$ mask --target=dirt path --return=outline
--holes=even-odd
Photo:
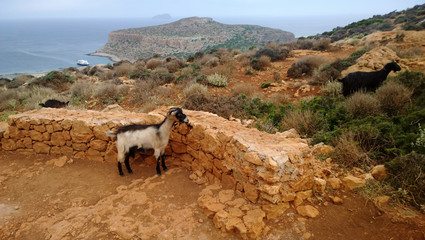
[[[156,176],[154,167],[139,161],[132,163],[134,174],[121,177],[117,174],[115,164],[68,159],[61,168],[54,164],[62,165],[53,156],[37,155],[32,156],[0,151],[0,239],[219,239],[240,239],[235,233],[223,233],[214,227],[213,221],[205,216],[197,203],[200,191],[206,186],[193,183],[189,178],[190,172],[184,169],[173,167],[160,177]],[[264,239],[407,239],[425,239],[425,224],[416,220],[425,219],[423,215],[413,219],[414,212],[401,215],[383,213],[369,202],[357,195],[347,192],[339,192],[339,196],[345,201],[342,205],[320,204],[318,217],[311,219],[301,218],[292,207],[281,217],[275,220],[265,220],[270,230]]]

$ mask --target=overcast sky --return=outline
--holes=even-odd
[[[147,1],[141,0],[0,0],[0,18],[92,18],[150,18],[156,15],[168,13],[174,18],[195,16],[204,17],[276,17],[299,16],[360,15],[370,15],[385,14],[395,10],[398,11],[425,3],[425,1],[411,0],[358,0],[354,1],[338,0],[214,0],[188,0],[184,1],[174,0],[151,0]]]

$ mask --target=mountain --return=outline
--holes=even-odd
[[[245,50],[252,46],[264,44],[268,42],[285,42],[295,40],[294,34],[286,31],[253,25],[230,25],[219,23],[210,18],[191,17],[183,19],[167,24],[149,27],[135,28],[120,30],[111,32],[108,37],[108,42],[100,49],[96,51],[95,55],[107,56],[134,61],[140,58],[148,58],[157,55],[186,57],[197,52],[214,48],[231,48]]]

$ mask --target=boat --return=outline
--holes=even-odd
[[[90,63],[86,60],[82,59],[78,60],[77,61],[77,65],[84,66],[88,66],[89,64]]]

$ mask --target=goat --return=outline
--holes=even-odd
[[[390,62],[384,66],[384,68],[378,71],[370,72],[361,72],[359,71],[350,73],[346,76],[338,81],[342,83],[343,87],[343,95],[346,97],[352,94],[357,91],[363,90],[368,91],[374,91],[382,85],[383,81],[387,78],[388,74],[392,71],[396,72],[401,70],[401,67],[395,62]]]
[[[42,103],[38,104],[42,107],[51,108],[60,108],[64,107],[68,105],[69,101],[65,102],[59,101],[57,100],[52,99],[48,100],[44,103]]]
[[[137,149],[154,149],[154,155],[157,162],[156,169],[158,175],[162,175],[159,164],[162,159],[161,164],[164,171],[168,170],[165,164],[165,159],[164,152],[169,140],[171,129],[175,122],[186,123],[189,121],[187,117],[183,112],[181,108],[171,108],[162,122],[158,124],[145,125],[137,124],[128,125],[120,127],[116,132],[108,131],[105,133],[109,136],[117,139],[117,143],[118,158],[117,156],[119,173],[122,177],[124,175],[122,168],[121,163],[124,162],[128,172],[132,173],[129,162],[130,156],[134,157],[134,154]]]

